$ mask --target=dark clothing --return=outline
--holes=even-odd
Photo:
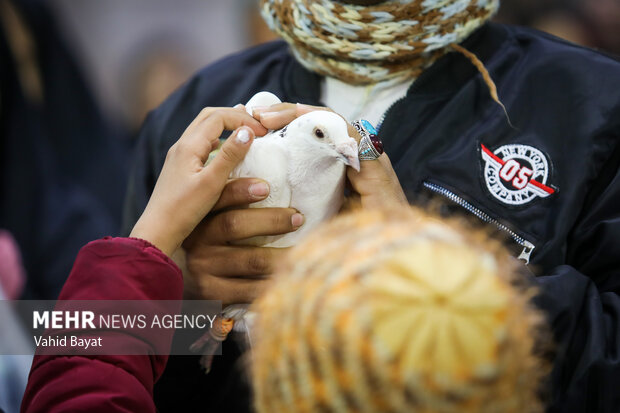
[[[49,140],[60,173],[70,177],[78,185],[88,190],[116,223],[120,223],[122,205],[128,167],[129,151],[127,132],[104,117],[95,99],[69,44],[62,35],[60,28],[52,11],[45,0],[12,0],[24,19],[36,44],[37,59],[41,75],[44,99],[40,113],[41,119]],[[115,234],[119,228],[114,228]]]
[[[620,296],[620,92],[620,63],[607,56],[528,29],[488,24],[472,35],[462,46],[475,53],[490,72],[514,127],[510,126],[501,108],[493,100],[479,72],[462,54],[450,53],[441,58],[416,81],[405,96],[389,109],[378,132],[402,185],[412,202],[432,194],[442,195],[475,216],[507,232],[518,256],[528,259],[543,291],[537,302],[547,312],[556,340],[556,361],[551,380],[550,411],[620,411]],[[284,42],[274,42],[232,56],[203,70],[149,116],[142,131],[126,203],[125,230],[129,229],[145,206],[164,161],[167,150],[204,106],[230,106],[245,102],[256,92],[267,89],[286,101],[320,105],[320,77],[305,70],[292,57]],[[176,410],[194,410],[239,396],[225,393],[206,376],[197,384],[194,375],[174,368],[176,361],[172,358],[161,386],[156,387],[156,399],[176,399]],[[233,369],[226,365],[210,374],[224,376]]]
[[[101,337],[108,336],[116,340],[124,340],[124,345],[149,356],[98,355],[94,356],[35,356],[20,411],[30,413],[77,412],[87,411],[91,413],[128,412],[156,412],[153,397],[153,386],[162,373],[168,357],[159,355],[161,346],[169,347],[172,340],[172,330],[164,329],[154,343],[148,329],[134,329],[118,338],[119,331],[100,331]],[[72,271],[60,295],[60,300],[182,300],[183,284],[181,271],[167,256],[148,242],[137,239],[109,238],[88,243],[79,253]]]
[[[13,2],[21,13],[36,46],[38,67],[42,80],[43,100],[40,104],[30,101],[22,89],[14,57],[7,40],[8,34],[0,21],[0,228],[10,231],[19,245],[27,275],[26,290],[23,299],[56,299],[81,246],[93,239],[119,232],[122,200],[125,189],[128,147],[112,132],[99,111],[44,2],[31,0]]]

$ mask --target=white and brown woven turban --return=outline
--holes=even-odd
[[[414,79],[440,56],[447,52],[449,44],[460,43],[495,14],[499,6],[499,0],[395,0],[378,2],[370,0],[360,6],[361,1],[299,0],[260,0],[262,14],[269,27],[290,44],[297,59],[308,69],[320,74],[334,77],[351,84],[368,84],[382,81]]]

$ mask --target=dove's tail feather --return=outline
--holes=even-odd
[[[252,341],[251,336],[252,328],[255,319],[256,313],[248,310],[248,305],[235,305],[224,308],[223,313],[231,317],[234,321],[233,331],[236,333],[242,333],[245,340],[245,348],[252,348]]]
[[[214,321],[212,327],[190,346],[191,352],[199,352],[203,354],[200,360],[200,364],[207,374],[210,372],[214,356],[217,352],[223,341],[227,339],[228,335],[232,331],[244,333],[245,341],[245,347],[252,348],[252,343],[250,330],[256,315],[252,312],[248,311],[248,305],[242,304],[234,304],[236,305],[227,306]]]
[[[222,310],[221,317],[227,319],[231,319],[236,322],[244,316],[248,310],[249,305],[245,304],[234,304],[226,307]]]

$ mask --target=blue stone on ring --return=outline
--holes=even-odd
[[[362,119],[352,122],[352,124],[358,131],[361,137],[358,150],[360,160],[373,160],[378,158],[384,151],[383,144],[377,135],[377,131],[369,121]]]
[[[372,135],[377,135],[377,131],[372,124],[368,121],[364,119],[361,120],[362,125],[367,132]]]

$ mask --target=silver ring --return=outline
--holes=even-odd
[[[368,136],[362,135],[359,145],[358,150],[359,156],[359,160],[374,160],[378,158],[381,154],[375,148],[372,142]]]
[[[383,145],[380,139],[378,138],[376,129],[367,120],[361,119],[352,122],[352,124],[360,134],[361,138],[358,148],[359,160],[376,160],[383,152]]]

